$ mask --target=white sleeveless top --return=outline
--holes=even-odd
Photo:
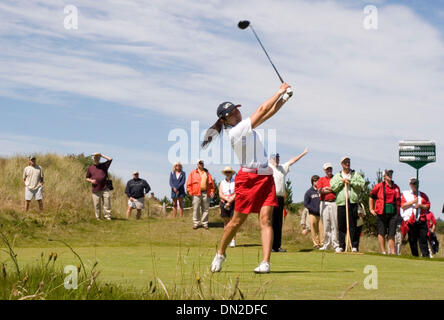
[[[234,151],[242,167],[255,169],[260,168],[266,168],[268,165],[268,159],[266,151],[263,144],[262,137],[253,129],[252,129],[250,116],[247,119],[243,120],[233,127],[226,129]]]
[[[230,195],[234,194],[235,185],[235,181],[233,177],[229,182],[225,179],[224,178],[221,182],[222,193],[225,195]]]

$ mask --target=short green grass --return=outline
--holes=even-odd
[[[97,261],[96,270],[101,271],[98,280],[102,284],[111,284],[136,292],[147,290],[150,282],[163,283],[165,287],[160,298],[185,299],[227,299],[231,298],[262,299],[339,299],[343,296],[348,299],[444,299],[444,280],[441,275],[444,268],[444,261],[441,254],[433,259],[410,258],[408,247],[404,248],[405,255],[398,257],[384,256],[374,253],[354,255],[312,250],[309,238],[300,235],[297,215],[289,215],[284,227],[284,245],[288,253],[272,253],[272,273],[265,275],[257,275],[252,272],[262,257],[257,216],[252,215],[237,237],[237,247],[228,249],[222,272],[217,274],[209,273],[209,266],[213,258],[223,230],[222,223],[215,210],[211,212],[210,230],[193,230],[189,211],[184,218],[145,217],[141,221],[117,219],[110,222],[89,220],[63,226],[56,224],[52,228],[50,222],[44,227],[38,225],[45,218],[33,213],[19,217],[7,213],[2,215],[3,231],[13,243],[21,269],[27,270],[41,264],[41,255],[48,257],[51,252],[57,252],[58,259],[54,265],[61,269],[67,264],[78,265],[79,261],[70,249],[57,240],[64,240],[78,253],[89,271]],[[363,270],[368,264],[377,267],[377,289],[366,290],[364,286],[366,275]],[[377,252],[377,239],[364,237],[362,247],[368,252]],[[5,263],[8,274],[14,273],[12,261],[6,252],[0,250],[0,263]],[[120,295],[121,298],[150,298],[150,295]],[[58,298],[79,298],[62,295]]]

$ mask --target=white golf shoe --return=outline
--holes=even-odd
[[[211,271],[214,272],[220,272],[222,267],[222,263],[224,262],[226,258],[225,256],[218,253],[216,253],[216,255],[211,265]]]
[[[232,239],[229,245],[229,247],[235,247],[236,245],[235,239]]]
[[[254,272],[257,273],[269,273],[270,271],[270,263],[264,261],[260,263],[258,267],[254,269]]]

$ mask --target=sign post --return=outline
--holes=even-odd
[[[435,142],[426,140],[405,140],[399,142],[399,161],[406,163],[416,169],[417,189],[417,197],[419,197],[419,169],[428,164],[436,161],[436,149]],[[416,218],[418,221],[420,211],[418,208],[416,211]]]

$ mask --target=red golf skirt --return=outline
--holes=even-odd
[[[240,169],[235,178],[235,192],[236,196],[235,207],[235,211],[245,214],[254,213],[259,213],[261,208],[265,206],[272,206],[276,207],[278,206],[273,175],[258,175],[257,173],[245,172]]]

